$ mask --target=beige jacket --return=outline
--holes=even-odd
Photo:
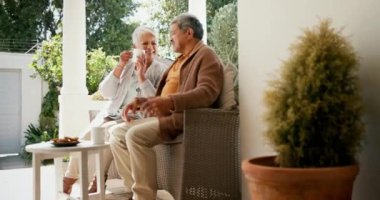
[[[180,70],[179,86],[178,93],[169,96],[174,103],[174,109],[171,115],[167,116],[159,117],[160,137],[165,140],[169,140],[174,138],[183,131],[183,114],[184,110],[188,109],[212,107],[216,107],[216,102],[221,92],[223,84],[223,69],[221,61],[214,51],[200,41],[196,45],[183,64]],[[157,90],[157,96],[160,95],[166,80],[169,70],[174,66],[170,66],[168,70],[165,72]]]

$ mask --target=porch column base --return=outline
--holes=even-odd
[[[88,95],[68,94],[59,95],[60,112],[59,113],[59,136],[62,137],[66,136],[73,137],[79,137],[82,133],[88,127],[90,122],[89,115],[88,107],[90,99]]]

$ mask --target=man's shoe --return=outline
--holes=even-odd
[[[71,193],[73,184],[78,180],[74,178],[64,177],[63,180],[63,192],[67,194],[70,194]]]

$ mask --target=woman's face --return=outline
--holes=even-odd
[[[145,55],[146,59],[150,60],[153,59],[154,55],[156,54],[157,48],[156,40],[155,36],[150,33],[145,33],[141,35],[140,40],[136,45],[135,43],[135,48],[141,49],[145,50]]]

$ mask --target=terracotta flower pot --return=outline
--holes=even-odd
[[[283,168],[274,166],[274,156],[270,156],[266,157],[261,157],[242,161],[242,168],[249,186],[251,198],[253,200],[350,200],[353,187],[353,183],[359,170],[358,165],[354,165],[338,167],[318,168]]]

